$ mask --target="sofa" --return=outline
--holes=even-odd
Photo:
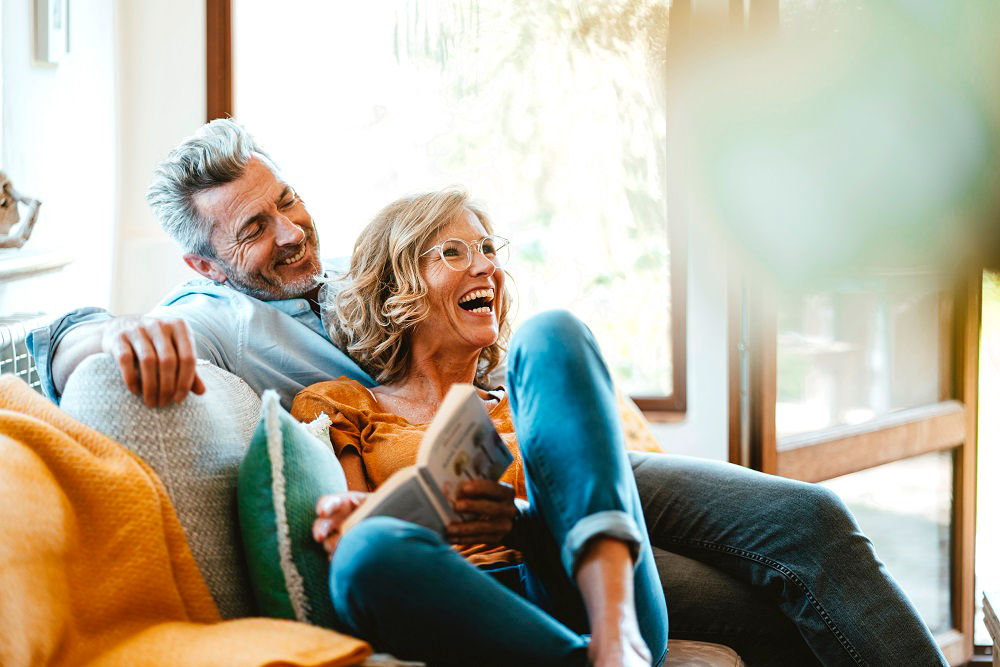
[[[162,484],[194,561],[221,619],[248,619],[257,613],[244,559],[236,510],[237,470],[260,415],[261,400],[241,379],[207,362],[199,362],[198,371],[208,390],[202,396],[190,395],[183,403],[151,410],[125,388],[116,365],[108,355],[94,355],[83,362],[67,382],[60,407],[61,412],[124,447],[147,465]],[[742,666],[739,656],[726,646],[672,639],[666,665]],[[389,656],[368,657],[366,652],[356,654],[352,664],[394,664]],[[659,552],[657,558],[670,556]]]

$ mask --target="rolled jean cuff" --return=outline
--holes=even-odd
[[[566,536],[561,555],[564,567],[571,577],[575,576],[579,563],[579,558],[586,544],[597,536],[620,540],[627,543],[632,553],[634,563],[638,564],[642,535],[633,517],[626,512],[615,510],[607,510],[585,516],[576,523]]]

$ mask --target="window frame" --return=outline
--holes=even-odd
[[[951,354],[941,360],[941,394],[937,403],[891,413],[857,426],[838,426],[778,438],[775,423],[777,398],[777,286],[772,274],[744,256],[736,257],[729,290],[729,461],[764,472],[812,483],[934,451],[954,452],[951,572],[951,608],[954,627],[935,636],[950,665],[964,665],[974,654],[976,463],[978,408],[979,335],[981,319],[982,266],[970,266],[942,298],[943,333],[947,333]]]

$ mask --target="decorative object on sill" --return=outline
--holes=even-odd
[[[38,211],[41,202],[18,193],[4,172],[0,171],[0,248],[21,248],[29,238],[38,216]],[[18,203],[27,206],[27,217],[20,225],[16,232],[12,232],[18,225],[20,218]]]

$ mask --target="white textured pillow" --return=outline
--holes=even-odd
[[[68,380],[59,406],[72,417],[110,437],[141,457],[160,476],[172,501],[192,552],[224,619],[254,615],[255,607],[243,556],[236,507],[236,484],[238,467],[257,422],[261,406],[260,400],[243,380],[206,361],[198,361],[197,371],[207,390],[202,396],[191,394],[181,403],[153,409],[146,407],[141,398],[129,392],[112,357],[102,354],[86,358]]]

